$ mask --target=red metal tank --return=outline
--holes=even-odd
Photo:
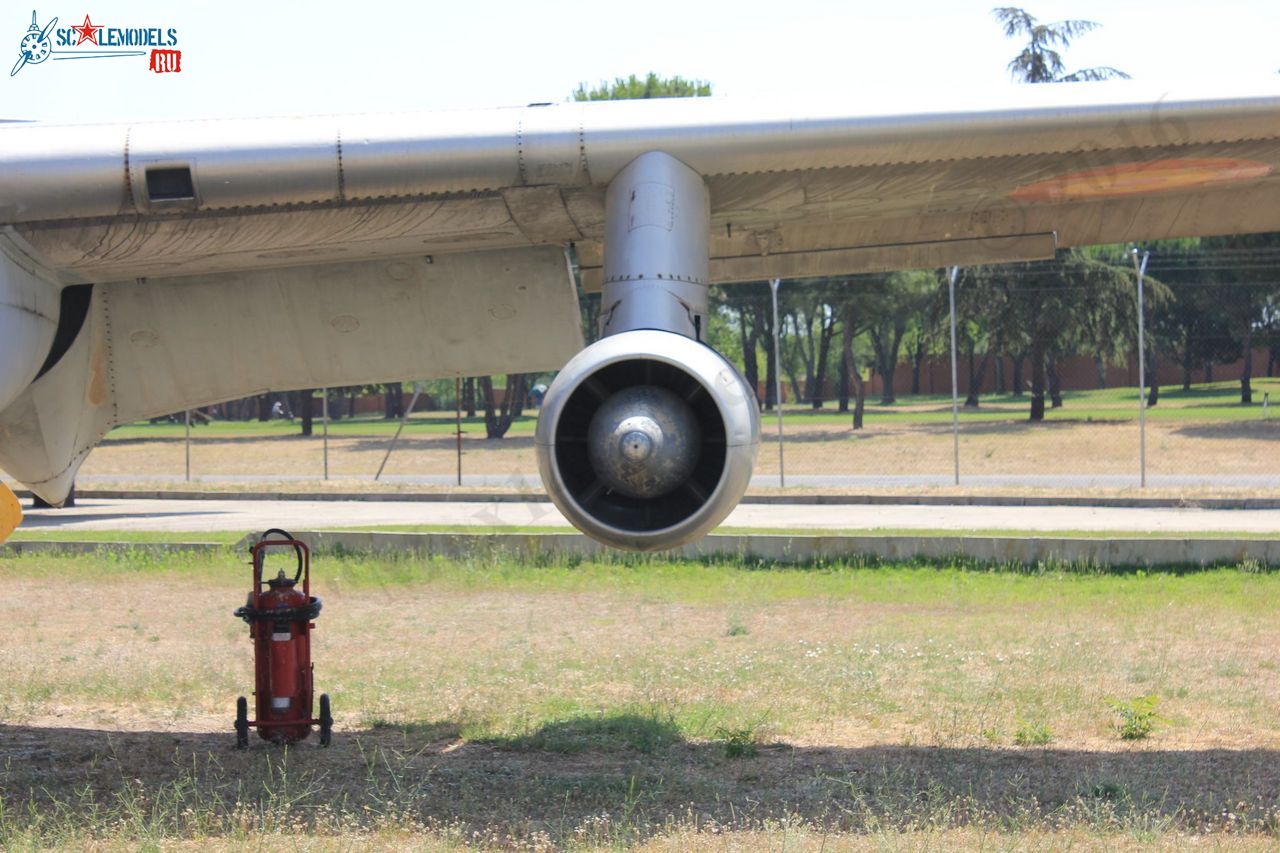
[[[248,719],[247,699],[238,699],[236,721],[237,743],[241,748],[248,745],[248,728],[256,727],[261,738],[278,743],[294,743],[307,738],[313,725],[319,725],[321,746],[326,746],[330,743],[332,722],[328,695],[321,695],[319,717],[312,717],[313,689],[313,668],[310,655],[310,633],[321,608],[320,598],[310,595],[310,552],[306,545],[284,531],[273,529],[265,534],[253,548],[253,587],[244,606],[234,613],[248,623],[254,646],[256,720]],[[297,571],[291,579],[282,569],[277,576],[264,582],[262,576],[264,556],[268,548],[294,549],[297,557]],[[272,534],[281,535],[284,539],[269,539]]]
[[[296,582],[281,570],[278,576],[267,581],[268,591],[259,596],[257,608],[261,616],[254,626],[256,660],[268,662],[266,666],[257,667],[256,698],[259,736],[275,742],[295,742],[306,738],[310,730],[311,707],[309,630],[311,626],[309,611],[310,597],[296,587]],[[283,722],[298,722],[299,726],[263,726],[262,721]],[[271,619],[271,611],[278,611],[287,618]]]

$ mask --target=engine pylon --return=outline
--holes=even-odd
[[[707,345],[710,201],[702,176],[663,152],[649,152],[632,161],[611,183],[606,198],[606,233],[600,327],[602,339],[572,358],[547,391],[538,423],[536,445],[542,479],[554,503],[580,530],[607,545],[633,550],[651,551],[678,547],[705,535],[730,513],[748,486],[759,441],[758,410],[755,395],[731,364]]]

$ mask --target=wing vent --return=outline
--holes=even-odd
[[[195,193],[190,166],[150,168],[145,172],[148,200],[153,203],[160,202],[194,201]]]

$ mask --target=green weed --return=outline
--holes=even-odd
[[[1160,699],[1154,695],[1144,695],[1125,702],[1111,699],[1108,703],[1119,716],[1119,721],[1116,727],[1122,739],[1131,740],[1144,739],[1152,733],[1155,723],[1162,719],[1155,713]]]
[[[1021,746],[1041,746],[1049,744],[1052,740],[1052,733],[1047,724],[1042,721],[1031,722],[1020,720],[1017,725],[1014,735],[1014,743]]]
[[[725,757],[731,759],[750,758],[758,756],[758,744],[756,731],[754,725],[740,728],[732,728],[720,727],[715,731],[716,738],[722,743]]]

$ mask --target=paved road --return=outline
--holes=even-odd
[[[1026,474],[961,475],[961,485],[968,488],[1034,487],[1060,490],[1134,488],[1140,484],[1136,468],[1132,473]],[[863,475],[787,473],[786,486],[814,488],[872,488],[905,489],[953,486],[952,473],[935,474],[875,474]],[[198,476],[187,482],[182,475],[82,475],[76,483],[82,489],[104,489],[136,484],[143,481],[147,483],[197,487],[201,484],[264,484],[294,482],[316,482],[314,475],[267,474],[263,475],[220,475]],[[1153,488],[1225,488],[1280,489],[1280,474],[1233,474],[1187,473],[1187,474],[1148,474],[1147,485]],[[519,489],[542,490],[542,483],[537,473],[500,475],[464,474],[462,487],[502,487]],[[455,475],[384,475],[381,482],[399,485],[457,486]],[[750,483],[755,487],[777,487],[779,483],[777,474],[755,474]],[[331,480],[341,482],[370,482],[370,476],[334,475]],[[22,486],[6,478],[0,478],[16,489]]]
[[[269,527],[310,530],[381,525],[523,525],[569,527],[568,523],[550,503],[508,503],[333,501],[155,500],[81,499],[73,509],[28,511],[22,530],[166,530],[177,531],[260,530]],[[725,523],[731,527],[830,530],[915,529],[975,530],[1157,532],[1161,531],[1270,533],[1280,530],[1280,510],[1217,510],[1174,508],[1132,508],[875,505],[789,505],[757,504],[739,506]]]

